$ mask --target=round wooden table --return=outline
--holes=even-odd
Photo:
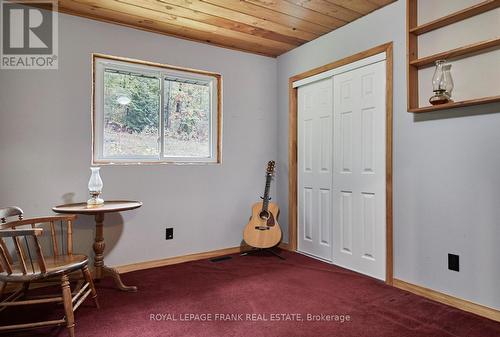
[[[52,210],[57,213],[59,213],[93,215],[95,219],[96,230],[95,235],[95,240],[93,245],[93,249],[95,254],[94,264],[95,270],[95,279],[100,280],[104,275],[106,273],[112,276],[119,289],[125,291],[137,291],[137,286],[126,286],[122,281],[119,273],[115,268],[109,267],[104,264],[104,255],[105,243],[103,233],[103,225],[104,217],[106,213],[118,212],[130,210],[138,208],[142,206],[142,202],[134,201],[119,200],[117,201],[106,201],[101,205],[97,207],[89,207],[86,202],[78,203],[66,204],[53,207]]]

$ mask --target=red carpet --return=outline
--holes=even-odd
[[[89,299],[76,313],[76,337],[145,337],[190,336],[216,337],[223,336],[260,336],[313,337],[330,336],[353,337],[487,337],[500,336],[500,324],[414,295],[389,286],[370,278],[296,254],[284,252],[287,260],[282,261],[272,256],[234,256],[229,260],[214,262],[205,260],[124,274],[124,282],[140,286],[138,293],[123,293],[112,288],[112,282],[108,278],[97,286],[102,309],[97,311]],[[11,334],[7,336],[53,337],[67,336],[64,327]],[[22,312],[8,309],[0,313],[2,323],[19,320]],[[54,306],[41,306],[37,316],[47,316]],[[316,315],[316,319],[327,319],[329,314],[332,321],[308,321],[308,314]],[[159,321],[151,320],[151,314],[158,314]],[[302,320],[291,314],[300,314]]]

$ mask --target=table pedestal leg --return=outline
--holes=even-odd
[[[95,254],[94,260],[95,274],[95,279],[100,280],[103,276],[103,269],[104,263],[103,259],[104,255],[105,243],[103,235],[103,229],[104,213],[96,213],[95,216],[96,230],[95,237],[95,241],[93,245],[93,249]]]
[[[96,213],[95,216],[96,230],[95,237],[95,241],[93,245],[93,249],[95,254],[94,262],[95,274],[95,279],[98,280],[102,279],[105,273],[112,276],[118,288],[123,291],[130,291],[134,292],[138,290],[136,286],[128,286],[124,285],[121,279],[120,275],[116,269],[109,267],[104,265],[104,257],[105,243],[103,233],[103,229],[104,213]]]
[[[103,266],[103,270],[114,279],[115,283],[119,289],[120,290],[125,291],[134,292],[138,291],[136,286],[128,286],[123,283],[120,276],[119,272],[114,268],[106,266]]]

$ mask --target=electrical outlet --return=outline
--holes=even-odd
[[[448,254],[448,269],[450,270],[459,272],[459,255],[453,254]]]
[[[170,240],[173,239],[173,228],[166,228],[166,240]]]

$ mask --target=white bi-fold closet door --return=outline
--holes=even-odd
[[[350,269],[381,279],[385,279],[386,259],[386,169],[385,165],[386,147],[386,61],[378,57],[371,62],[363,60],[338,70],[328,77],[299,86],[298,93],[298,250],[302,252]]]
[[[299,235],[298,250],[326,260],[331,260],[332,254],[332,213],[332,185],[333,145],[332,141],[333,129],[332,119],[333,114],[332,79],[328,78],[299,87],[298,92],[298,189],[298,231]]]

